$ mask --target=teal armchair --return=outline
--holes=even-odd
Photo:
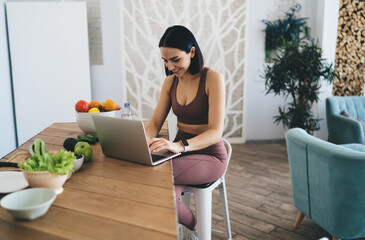
[[[350,239],[354,238],[365,237],[365,146],[361,144],[356,144],[336,145],[317,138],[310,135],[302,129],[298,128],[294,128],[287,131],[286,140],[290,171],[294,205],[299,211],[294,227],[298,227],[304,216],[305,215],[311,219],[332,235],[332,239]]]
[[[361,122],[365,122],[365,96],[347,96],[341,97],[337,96],[335,97],[330,97],[326,99],[326,109],[327,125],[329,137],[329,141],[338,144],[354,143],[358,143],[365,144],[364,130]],[[341,112],[345,110],[353,117],[348,117],[341,115]]]

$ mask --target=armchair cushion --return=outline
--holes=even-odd
[[[335,96],[326,99],[326,110],[327,124],[329,137],[329,141],[337,144],[358,143],[365,144],[365,139],[363,125],[362,127],[361,122],[365,122],[365,96],[347,96],[343,97]],[[353,118],[342,116],[341,113],[346,113]]]
[[[365,123],[357,118],[351,115],[345,110],[344,109],[341,113],[341,115],[345,116],[360,122],[361,125],[364,131],[365,131]]]

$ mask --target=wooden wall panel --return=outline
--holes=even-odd
[[[335,70],[340,77],[340,80],[335,80],[333,86],[333,95],[342,96],[354,96],[363,95],[364,90],[365,72],[365,14],[365,0],[341,0],[339,12],[338,31],[337,44],[336,49]]]

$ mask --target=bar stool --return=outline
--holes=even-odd
[[[213,182],[207,184],[197,185],[191,185],[184,187],[184,189],[182,197],[182,201],[186,206],[190,207],[190,197],[192,192],[194,194],[196,214],[197,220],[198,236],[199,240],[211,240],[211,228],[212,206],[212,193],[214,189],[218,188],[219,190],[223,214],[225,225],[225,234],[228,240],[232,240],[229,216],[227,197],[226,187],[225,180],[225,175],[228,167],[232,152],[232,148],[229,142],[224,138],[223,141],[227,151],[227,166],[225,171],[221,178]],[[187,228],[185,228],[182,233],[182,239],[187,239]]]

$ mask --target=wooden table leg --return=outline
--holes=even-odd
[[[293,226],[295,227],[293,228],[297,228],[302,221],[304,217],[305,216],[303,212],[299,211],[297,217]]]

